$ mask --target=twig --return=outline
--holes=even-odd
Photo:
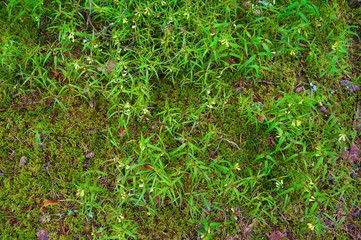
[[[22,106],[15,106],[10,108],[0,109],[0,112],[5,112],[11,110],[26,109],[32,107],[34,108],[35,106],[35,104],[40,104],[43,102],[37,101],[35,102],[31,102],[31,104]],[[49,107],[48,103],[46,107]]]
[[[222,137],[214,137],[216,138],[220,138],[221,140],[218,145],[214,153],[212,154],[215,154],[218,150],[220,146],[220,145],[223,140],[228,142],[229,143],[233,144],[234,145],[238,148],[239,151],[240,149],[240,147],[235,143],[229,140]]]
[[[91,10],[91,0],[89,0],[89,5],[90,11],[89,9],[89,14],[87,14],[87,27],[88,29],[88,24],[90,20]]]
[[[282,213],[277,209],[277,210],[279,214],[282,218],[282,219],[288,223],[288,221]]]
[[[136,47],[129,47],[120,45],[119,47],[125,49],[136,49]]]
[[[85,119],[84,121],[78,122],[66,128],[67,129],[71,128],[77,125],[86,121]]]
[[[15,106],[15,107],[4,109],[0,109],[0,112],[5,112],[9,110],[15,110],[27,108],[30,106]]]
[[[158,65],[161,65],[166,64],[173,60],[181,53],[184,48],[185,44],[185,31],[181,28],[176,28],[182,31],[184,35],[183,38],[183,42],[181,50],[172,58],[170,60],[163,62]],[[161,26],[161,30],[163,31],[174,28],[174,25],[170,23],[166,23],[165,25],[169,25],[172,26],[168,28],[164,28],[164,30]]]
[[[96,33],[97,35],[99,33],[95,26],[93,24],[90,18],[90,13],[89,14],[85,13],[87,14],[87,26],[88,28],[88,24],[89,22],[91,26],[92,26]],[[91,13],[91,4],[90,6],[90,11]]]
[[[258,83],[263,83],[271,85],[278,85],[281,83],[275,83],[264,80],[259,80]]]
[[[118,21],[124,14],[127,9],[127,4],[125,0],[124,0],[125,8],[122,13],[118,18],[118,19],[111,23],[107,26],[103,27],[104,28],[100,31],[102,32],[98,32],[97,34],[101,34],[106,31]]]

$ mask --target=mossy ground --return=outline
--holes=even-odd
[[[260,16],[242,2],[201,1],[189,2],[168,1],[166,10],[163,2],[145,3],[138,1],[128,3],[123,24],[117,23],[106,32],[112,36],[94,34],[121,14],[125,6],[121,1],[105,3],[93,0],[92,27],[86,20],[89,13],[89,1],[43,1],[38,2],[28,1],[23,9],[14,1],[0,2],[0,43],[2,48],[0,76],[0,191],[2,239],[40,239],[45,236],[55,239],[199,239],[266,239],[279,234],[288,239],[343,239],[360,237],[360,142],[356,116],[361,91],[350,92],[340,86],[339,81],[347,79],[356,83],[360,81],[360,26],[361,8],[351,8],[345,1],[314,2],[304,1],[278,1],[272,10],[264,7]],[[149,26],[163,25],[162,18],[170,17],[182,31],[163,31]],[[118,65],[110,72],[98,71],[112,60]],[[163,66],[154,64],[166,61],[180,51],[180,56]],[[351,155],[340,153],[346,146]],[[72,42],[71,33],[75,34],[76,41]],[[284,41],[283,34],[288,34],[288,41]],[[165,46],[162,41],[171,43]]]

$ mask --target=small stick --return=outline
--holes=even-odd
[[[89,16],[86,12],[87,16],[87,24],[88,26],[88,22],[89,22],[91,26],[92,26],[96,33],[97,35],[99,33],[96,28],[93,24],[91,20],[90,19],[90,13]]]
[[[118,18],[118,19],[111,23],[107,26],[103,27],[102,31],[97,33],[97,34],[101,34],[106,31],[107,31],[107,29],[114,25],[124,14],[127,9],[127,4],[125,0],[124,0],[125,6],[125,8],[121,14]]]
[[[214,137],[216,138],[220,138],[221,140],[218,145],[214,153],[212,154],[215,154],[218,150],[220,146],[220,145],[223,140],[228,142],[229,143],[233,144],[234,145],[240,150],[240,147],[235,143],[229,140],[222,137]]]
[[[263,83],[273,85],[278,85],[281,83],[275,83],[263,80],[259,80],[258,83]]]
[[[90,10],[89,9],[89,14],[87,14],[87,26],[88,28],[89,19],[90,21],[91,7],[91,0],[89,0]]]
[[[178,53],[170,59],[164,62],[158,64],[158,65],[162,65],[166,64],[170,62],[180,55],[180,54],[183,50],[185,46],[185,38],[186,30],[185,32],[182,28],[178,27],[177,29],[184,33],[182,47]],[[161,31],[163,31],[175,28],[175,27],[172,23],[168,23],[168,21],[165,25],[170,27],[165,28],[161,27]]]
[[[9,110],[15,110],[27,108],[30,106],[17,106],[15,107],[4,109],[0,109],[0,112],[5,112]]]
[[[124,46],[120,45],[122,46],[118,46],[124,49],[136,49],[136,47],[130,47]]]

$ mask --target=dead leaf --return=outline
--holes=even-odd
[[[259,115],[257,121],[264,122],[264,117],[261,115]]]
[[[354,228],[356,226],[354,225],[356,224],[352,223],[347,225],[347,229],[350,230]]]
[[[302,85],[297,87],[294,89],[295,94],[296,93],[299,93],[306,88]]]
[[[92,98],[89,102],[89,108],[93,108],[94,106],[94,104]]]
[[[40,240],[46,240],[50,239],[48,235],[49,233],[45,230],[41,228],[37,233],[36,236],[37,234],[37,239]]]
[[[349,151],[349,156],[351,164],[357,164],[355,163],[359,162],[360,158],[360,152],[361,152],[360,150],[355,143],[356,142],[353,142],[351,148],[350,153]]]
[[[86,158],[83,164],[83,169],[85,170],[87,166],[89,163],[89,159]]]
[[[245,2],[243,4],[244,9],[245,8],[250,8],[252,5],[253,4],[249,1]]]
[[[342,147],[341,145],[340,149],[340,153],[342,160],[347,160],[349,155],[349,151],[347,147],[345,147],[344,152]],[[342,153],[343,150],[343,155]]]
[[[48,214],[44,214],[41,218],[40,216],[39,222],[42,223],[50,222],[51,218],[52,217]]]
[[[360,159],[360,154],[361,150],[359,149],[355,143],[352,143],[351,149],[350,150],[346,147],[342,155],[342,146],[341,148],[340,146],[340,153],[342,156],[340,157],[344,160],[346,160],[350,159],[350,163],[352,164],[356,164]]]
[[[286,235],[289,240],[296,240],[295,236],[293,234],[290,229],[287,228]]]
[[[100,72],[105,72],[106,75],[107,73],[107,75],[111,73],[114,69],[116,65],[117,64],[113,61],[111,60],[106,64],[102,65],[98,65],[97,70]]]
[[[235,91],[240,92],[241,92],[242,88],[241,87],[237,87],[236,86]]]
[[[317,109],[321,112],[326,115],[329,115],[330,113],[330,111],[326,109],[326,107],[322,105],[318,105],[320,106],[317,106]]]
[[[41,212],[44,207],[54,205],[59,203],[61,201],[55,200],[50,200],[44,199],[43,201],[43,205],[41,206],[40,211]]]
[[[218,222],[222,222],[226,220],[226,216],[223,212],[219,211],[217,213],[216,221]]]
[[[119,136],[122,137],[126,134],[126,130],[124,128],[121,133],[120,132]]]
[[[42,149],[40,150],[44,151],[44,144],[42,143],[38,143],[38,146]]]
[[[92,98],[93,96],[93,92],[86,87],[84,90],[84,95],[88,98]]]
[[[152,168],[153,170],[152,165],[148,164],[144,164],[143,167],[145,170],[152,170]]]
[[[99,185],[106,186],[107,186],[108,180],[107,176],[102,175],[104,176],[100,176],[98,177],[99,181],[98,179],[98,185],[101,186]]]
[[[257,220],[255,217],[252,222],[252,223],[247,226],[245,226],[244,233],[245,236],[251,235],[250,234],[252,231],[253,227],[255,224]]]
[[[209,210],[207,206],[202,209],[205,214],[209,214],[213,211],[212,210],[210,207]]]
[[[354,128],[359,131],[361,130],[361,112],[358,106],[356,113],[356,117],[354,121]]]
[[[267,139],[267,144],[269,147],[274,145],[274,138],[272,136],[268,136]]]
[[[46,133],[41,133],[40,137],[41,141],[44,141],[46,137],[45,134]]]
[[[150,130],[151,128],[151,130],[155,130],[158,126],[156,123],[152,123]],[[123,129],[123,131],[124,131],[124,130]]]
[[[343,88],[346,88],[349,92],[354,93],[359,90],[359,86],[356,84],[351,84],[352,82],[348,80],[342,80],[341,79],[340,84]]]
[[[91,159],[95,157],[96,155],[93,150],[92,152],[86,155],[87,160],[88,159]]]
[[[254,11],[253,12],[257,14],[257,15],[261,15],[261,10],[257,8],[256,8],[252,10]]]
[[[354,218],[356,218],[361,215],[361,210],[359,209],[351,216]]]
[[[153,198],[153,202],[158,206],[159,206],[159,198],[160,198],[158,194],[157,196]]]
[[[27,157],[26,156],[22,156],[19,161],[19,163],[18,167],[20,168],[25,164],[27,163]]]
[[[54,106],[54,101],[55,103],[54,99],[48,99],[44,101],[46,102],[45,103],[48,108],[50,108]]]
[[[278,230],[273,231],[269,236],[267,233],[267,237],[271,240],[281,240],[285,238],[286,236],[286,235]]]

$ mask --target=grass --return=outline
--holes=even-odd
[[[358,2],[332,1],[282,0],[271,3],[264,1],[118,1],[24,1],[9,0],[0,2],[0,62],[0,155],[1,191],[0,195],[2,239],[180,239],[360,239],[360,185],[359,90],[361,61],[360,40],[361,9]],[[340,83],[347,79],[348,87]]]

